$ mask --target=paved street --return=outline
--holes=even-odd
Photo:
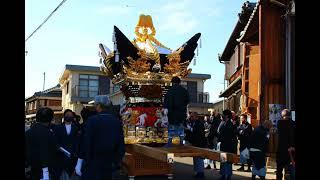
[[[192,158],[175,158],[176,164],[175,162],[174,173],[174,179],[189,180],[194,180],[193,176],[192,178],[193,172]],[[245,172],[240,172],[235,170],[241,166],[234,165],[233,168],[233,175],[232,180],[250,180],[251,178],[251,173]],[[207,170],[206,168],[205,173],[206,180],[207,179],[216,179],[220,178],[219,171]],[[134,179],[141,180],[147,180],[151,179],[158,180],[164,180],[168,178],[165,176],[145,176],[143,177],[137,177]],[[266,178],[267,179],[271,180],[276,178],[275,175],[275,169],[268,169],[267,175]],[[120,180],[123,180],[128,179],[124,177]],[[217,165],[219,169],[219,162]]]

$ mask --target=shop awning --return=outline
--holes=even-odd
[[[222,92],[219,96],[220,97],[228,97],[234,93],[238,90],[241,89],[242,81],[241,82],[242,77],[240,76],[234,80],[227,88],[227,89]]]

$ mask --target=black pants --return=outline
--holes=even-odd
[[[282,179],[284,175],[283,172],[282,174],[283,169],[287,168],[290,163],[290,159],[289,155],[287,151],[281,151],[277,153],[276,161],[277,165],[277,172],[276,174],[277,180],[282,180]]]
[[[35,167],[31,167],[31,178],[29,179],[34,180],[38,180],[42,179],[42,168]],[[50,167],[49,171],[49,175],[52,180],[59,180],[59,175],[57,175],[55,171],[53,171]]]
[[[110,159],[108,163],[108,161],[99,160],[95,160],[89,162],[85,171],[82,175],[82,179],[85,180],[107,180],[112,179],[112,163],[110,163]]]
[[[288,167],[289,163],[283,162],[277,162],[277,166],[276,179],[278,180],[282,180],[284,174],[282,173],[283,169],[286,169],[284,168]]]

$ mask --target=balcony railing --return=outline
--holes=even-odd
[[[193,103],[210,103],[209,100],[210,100],[209,93],[207,92],[189,92],[190,102]]]
[[[102,95],[102,93],[99,87],[100,86],[87,86],[77,85],[72,88],[72,97],[83,98],[93,98],[97,95]]]

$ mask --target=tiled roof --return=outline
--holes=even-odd
[[[35,92],[34,95],[25,99],[26,101],[35,97],[60,97],[62,96],[62,92],[60,88],[60,84],[56,85],[56,86],[43,91]]]
[[[77,71],[91,71],[100,72],[100,67],[94,66],[89,66],[75,65],[71,65],[67,64],[66,66],[66,70]]]
[[[251,14],[249,19],[244,28],[240,33],[240,36],[237,40],[239,43],[241,40],[245,35],[249,26],[255,15],[258,10],[259,4],[260,4],[260,0],[258,0],[258,1],[255,6]]]
[[[238,14],[239,18],[237,23],[226,45],[222,54],[218,56],[219,61],[229,61],[230,57],[231,57],[235,47],[238,44],[237,39],[238,38],[240,33],[243,29],[247,23],[247,22],[249,19],[251,14],[255,7],[257,3],[251,3],[248,1],[243,4],[241,13]]]

